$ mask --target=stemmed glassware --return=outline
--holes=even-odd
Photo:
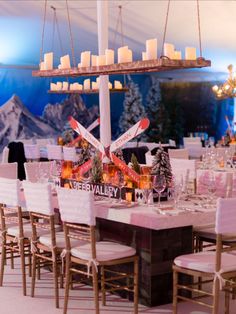
[[[149,196],[152,190],[152,187],[151,176],[146,174],[147,175],[140,175],[139,188],[142,189],[143,193],[144,201],[145,204],[148,204]]]
[[[124,175],[121,171],[117,171],[115,176],[116,180],[115,178],[115,183],[119,188],[119,197],[118,202],[121,203],[122,201],[122,189],[125,185],[125,180]]]
[[[160,201],[161,193],[165,190],[166,186],[166,179],[164,175],[160,174],[158,175],[152,175],[152,184],[153,188],[158,194],[158,209],[161,210],[161,203]]]

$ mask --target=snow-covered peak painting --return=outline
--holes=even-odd
[[[0,107],[0,153],[7,144],[12,141],[24,139],[56,137],[62,133],[64,127],[68,121],[68,117],[72,115],[76,119],[86,126],[88,124],[94,120],[98,115],[98,111],[96,107],[86,108],[80,96],[76,95],[72,95],[61,102],[53,105],[49,104],[46,105],[41,117],[33,114],[26,108],[19,97],[17,95],[13,95],[7,102]]]

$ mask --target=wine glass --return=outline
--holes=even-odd
[[[125,184],[125,180],[124,175],[121,171],[117,171],[116,174],[116,184],[119,188],[119,193],[120,191],[118,202],[122,202],[122,188],[123,188]]]
[[[165,190],[166,186],[166,180],[164,175],[162,174],[158,174],[160,175],[153,175],[152,178],[152,184],[153,188],[158,194],[158,207],[159,211],[161,209],[161,205],[160,201],[161,193]]]
[[[177,180],[177,178],[174,178],[172,184],[173,182],[173,184],[172,188],[173,186],[174,201],[174,205],[175,209],[178,209],[178,206],[181,195],[183,192],[183,178],[181,175],[181,180]]]
[[[144,203],[147,204],[148,204],[148,202],[151,190],[152,190],[152,186],[151,177],[149,174],[144,174],[146,175],[140,175],[139,186],[139,188],[143,191]]]

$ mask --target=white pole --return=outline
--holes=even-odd
[[[100,117],[100,140],[104,147],[108,147],[111,143],[111,129],[110,106],[110,97],[108,85],[109,79],[109,75],[101,75],[100,78],[99,99]],[[97,0],[97,13],[98,35],[98,39],[99,55],[105,55],[105,49],[108,49],[108,2],[110,1],[104,0]]]

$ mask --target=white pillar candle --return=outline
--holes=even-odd
[[[108,88],[111,89],[112,89],[112,83],[110,82],[108,82]]]
[[[71,68],[70,61],[70,56],[68,55],[66,55],[60,58],[61,65],[61,69],[67,69]]]
[[[99,55],[97,58],[97,66],[101,66],[106,65],[106,56],[104,55]]]
[[[68,82],[64,81],[62,86],[62,90],[64,90],[64,91],[68,90],[68,86],[69,86]]]
[[[126,59],[127,61],[127,56],[128,46],[126,46],[118,48],[118,63],[122,63],[127,62]]]
[[[85,51],[81,53],[81,66],[84,67],[90,67],[90,58],[91,52],[89,51]]]
[[[57,84],[53,83],[50,83],[50,90],[52,91],[56,91],[57,89]]]
[[[74,90],[82,90],[83,89],[83,85],[76,82],[77,83],[72,84],[74,85]]]
[[[132,62],[133,60],[132,50],[130,49],[128,49],[127,52],[126,62]]]
[[[78,68],[81,68],[81,63],[78,63]]]
[[[142,60],[145,61],[147,60],[147,53],[146,52],[142,52]]]
[[[84,90],[89,90],[90,88],[90,79],[85,79],[83,84]]]
[[[62,90],[62,82],[57,82],[56,86],[57,84],[57,89],[58,91]]]
[[[114,64],[114,50],[110,49],[106,49],[105,51],[106,61],[106,65],[109,65]]]
[[[74,90],[74,83],[71,83],[69,86],[69,90],[72,91]]]
[[[196,60],[197,56],[196,58],[196,48],[194,47],[186,47],[185,50],[185,59],[188,60]]]
[[[61,64],[59,64],[58,67],[58,69],[61,69]]]
[[[173,44],[165,43],[164,44],[164,56],[169,57],[167,58],[172,59],[174,58],[174,54],[175,48]]]
[[[96,80],[98,88],[99,88],[100,84],[100,77],[97,77]]]
[[[182,58],[182,56],[181,51],[174,51],[174,58],[173,59],[177,60],[181,60]]]
[[[117,89],[121,89],[122,87],[122,83],[121,85],[120,81],[116,81],[115,79],[114,84],[114,88]]]
[[[52,70],[53,68],[53,52],[49,52],[49,53],[44,54],[44,58],[45,68],[47,70]]]
[[[42,61],[39,65],[40,70],[46,70],[45,65],[44,61],[43,63]]]
[[[95,55],[92,55],[91,58],[91,62],[92,66],[97,66],[97,57],[99,56]]]
[[[157,39],[148,39],[150,40],[146,40],[146,52],[147,60],[152,60],[157,59]]]
[[[92,82],[92,90],[97,90],[98,89],[98,85],[97,82]]]

